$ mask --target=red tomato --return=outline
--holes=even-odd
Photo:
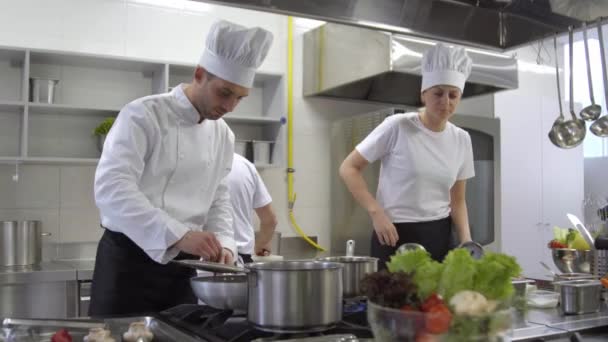
[[[438,294],[434,293],[433,293],[423,302],[421,306],[421,310],[425,312],[430,310],[433,307],[437,305],[444,305],[444,303],[442,299]]]
[[[66,329],[61,329],[55,333],[51,338],[51,342],[72,342],[72,338]]]
[[[452,316],[450,311],[448,307],[442,304],[433,307],[426,313],[425,324],[426,331],[430,333],[437,334],[442,334],[448,330],[451,322]]]

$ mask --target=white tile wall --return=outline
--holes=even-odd
[[[194,64],[198,60],[206,32],[213,21],[218,18],[235,21],[247,26],[261,26],[274,32],[274,44],[259,71],[286,73],[287,20],[284,16],[179,0],[24,0],[0,2],[0,46],[17,46],[123,56]],[[295,28],[294,53],[295,165],[297,169],[295,189],[298,194],[295,211],[298,223],[310,235],[317,235],[322,245],[329,246],[330,227],[329,190],[330,165],[328,144],[329,125],[332,120],[341,116],[373,110],[376,106],[319,99],[302,98],[301,79],[302,34],[309,25],[296,19]],[[99,238],[98,217],[92,195],[93,167],[73,166],[45,166],[35,165],[23,172],[22,178],[29,179],[28,184],[13,184],[11,167],[0,166],[0,192],[8,195],[0,197],[0,215],[9,216],[15,213],[41,217],[48,221],[45,225],[56,232],[53,238],[59,242],[80,244],[84,241],[94,241]],[[273,197],[279,220],[279,229],[287,236],[295,234],[288,223],[286,178],[284,169],[263,170],[262,174]]]

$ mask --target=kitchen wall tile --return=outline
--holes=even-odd
[[[183,40],[181,36],[181,32],[175,28],[180,26],[181,15],[179,10],[133,3],[127,3],[126,41],[126,53],[128,56],[141,57],[145,56],[149,58],[154,55],[154,59],[169,59],[177,51],[181,51],[183,46]]]
[[[59,241],[59,214],[57,209],[0,209],[0,220],[38,220],[42,222],[42,231],[44,232],[51,233],[51,236],[43,237],[43,244],[55,243]]]
[[[66,15],[69,11],[66,0],[47,1],[45,0],[21,0],[17,1],[6,2],[6,5],[1,5],[0,16],[0,20],[2,27],[7,29],[0,29],[0,45],[15,46],[50,49],[61,49],[67,47],[63,39],[62,24]]]
[[[123,55],[125,51],[126,21],[127,14],[126,9],[126,0],[66,0],[70,10],[70,20],[64,20],[62,26],[65,43],[75,47],[79,51],[112,55]]]
[[[95,166],[65,166],[60,168],[60,204],[61,208],[80,208],[84,207],[89,208],[95,208],[93,185],[94,181],[94,176],[96,168]]]
[[[104,230],[99,225],[100,221],[98,211],[95,209],[75,208],[77,209],[67,208],[62,208],[60,211],[60,238],[62,243],[83,242],[94,242],[99,240]]]
[[[59,203],[58,195],[59,191],[59,168],[55,166],[29,165],[22,165],[19,169],[19,179],[16,185],[16,208],[59,208]]]
[[[15,165],[0,165],[0,192],[3,196],[0,196],[0,208],[16,208],[17,206],[16,196],[17,190],[17,183],[12,178],[15,173]]]

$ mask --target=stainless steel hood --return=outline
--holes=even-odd
[[[317,96],[405,105],[411,107],[420,107],[421,72],[420,68],[422,55],[434,42],[397,35],[384,32],[345,25],[333,24],[326,24],[304,34],[303,59],[303,80],[304,96]],[[511,56],[474,49],[468,49],[468,53],[473,61],[473,69],[464,89],[463,98],[491,93],[504,89],[513,89],[518,87],[517,60]]]
[[[511,49],[549,36],[556,32],[565,32],[569,25],[580,27],[582,20],[590,21],[600,16],[606,16],[608,12],[608,1],[604,0],[196,0],[199,1],[289,15],[357,26],[468,45],[499,50]]]

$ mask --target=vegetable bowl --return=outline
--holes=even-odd
[[[401,341],[437,341],[442,342],[501,341],[510,332],[516,307],[523,310],[525,306],[525,299],[516,293],[511,279],[520,275],[521,268],[513,257],[497,253],[487,253],[478,260],[472,258],[469,252],[463,249],[456,249],[449,252],[443,262],[433,261],[427,251],[407,251],[393,256],[387,264],[387,270],[367,274],[360,285],[368,299],[368,320],[376,341],[384,342]]]
[[[444,313],[430,312],[408,311],[381,306],[368,301],[367,308],[368,320],[376,341],[381,342],[413,341],[418,342],[446,342],[503,341],[511,329],[513,318],[513,310],[509,308],[496,311],[490,314],[474,317],[454,316],[449,324],[449,330],[443,333],[436,333],[432,331],[446,322],[446,317]]]

